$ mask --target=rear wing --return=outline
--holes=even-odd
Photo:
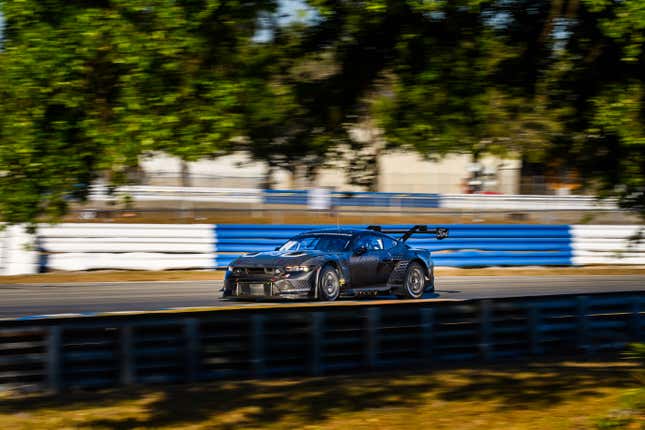
[[[400,240],[405,241],[415,234],[428,234],[435,235],[438,240],[444,239],[448,237],[448,229],[443,227],[430,228],[426,225],[416,225],[407,230],[401,229],[390,229],[375,225],[370,225],[366,229],[389,234],[402,234]]]

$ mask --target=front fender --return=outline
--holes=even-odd
[[[341,289],[350,283],[350,271],[348,262],[344,259],[338,256],[334,255],[330,255],[323,258],[316,262],[317,269],[315,274],[316,278],[314,296],[318,299],[318,289],[317,287],[321,269],[330,263],[337,267],[341,278]]]

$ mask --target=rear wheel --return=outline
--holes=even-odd
[[[426,285],[424,268],[417,262],[411,262],[408,266],[403,285],[403,293],[402,298],[415,299],[422,298]]]
[[[340,296],[340,278],[336,269],[331,266],[325,266],[321,271],[319,278],[318,290],[319,292],[319,299],[323,301],[334,301]]]

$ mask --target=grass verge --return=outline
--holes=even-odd
[[[565,362],[522,365],[507,363],[476,369],[442,369],[429,372],[381,373],[356,376],[337,376],[321,378],[291,378],[256,381],[221,382],[182,386],[130,388],[89,393],[71,393],[57,397],[0,393],[0,427],[14,430],[64,428],[86,429],[177,428],[204,429],[370,429],[517,429],[522,430],[624,428],[609,425],[640,428],[645,424],[645,401],[635,401],[628,421],[611,423],[607,420],[628,394],[638,392],[638,380],[632,376],[635,364],[621,361],[579,363]]]

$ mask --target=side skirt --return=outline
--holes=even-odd
[[[341,297],[351,297],[370,296],[374,296],[385,293],[389,293],[392,288],[388,285],[377,285],[375,286],[366,287],[360,288],[352,288],[341,291]]]

